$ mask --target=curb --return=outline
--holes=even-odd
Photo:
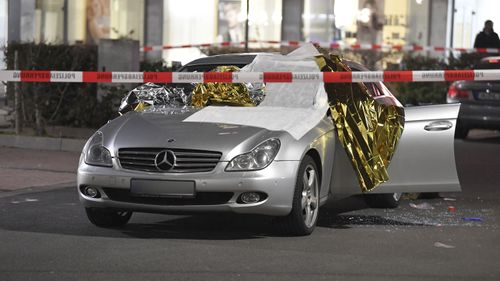
[[[79,139],[58,138],[42,137],[19,136],[13,135],[0,135],[0,146],[20,148],[33,149],[47,150],[56,151],[60,151],[81,152],[87,140]]]

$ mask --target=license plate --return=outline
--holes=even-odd
[[[489,100],[500,101],[500,93],[496,93],[480,92],[477,97],[481,100]]]
[[[191,198],[195,196],[195,181],[181,181],[159,180],[131,179],[130,191],[131,195],[141,197],[191,197]]]

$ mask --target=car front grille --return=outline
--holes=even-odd
[[[222,155],[222,153],[218,152],[201,150],[179,149],[157,148],[121,148],[118,152],[118,158],[121,166],[125,169],[153,172],[172,173],[208,172],[213,170],[216,166]],[[155,160],[157,154],[166,150],[172,151],[176,159],[174,166],[169,171],[159,170],[156,165]]]

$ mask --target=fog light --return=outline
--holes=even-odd
[[[100,194],[97,188],[90,186],[89,186],[84,189],[84,194],[92,198],[96,198],[100,197]]]
[[[240,198],[241,198],[241,201],[246,204],[255,203],[259,202],[261,198],[261,197],[258,193],[254,192],[245,192],[247,193],[243,193]]]

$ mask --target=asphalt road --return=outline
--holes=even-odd
[[[332,204],[321,210],[321,219],[315,232],[310,237],[283,237],[274,233],[271,220],[263,217],[224,215],[198,216],[178,216],[135,214],[127,227],[120,230],[98,229],[88,222],[73,187],[9,196],[0,194],[0,280],[269,280],[500,280],[500,184],[500,137],[480,140],[456,141],[456,154],[463,193],[441,194],[442,198],[411,200],[406,198],[396,210],[369,209],[360,198],[351,198]],[[410,204],[428,203],[435,209],[425,210],[412,208]],[[446,211],[451,204],[456,208],[455,214]],[[462,218],[475,218],[481,221],[469,221]]]

